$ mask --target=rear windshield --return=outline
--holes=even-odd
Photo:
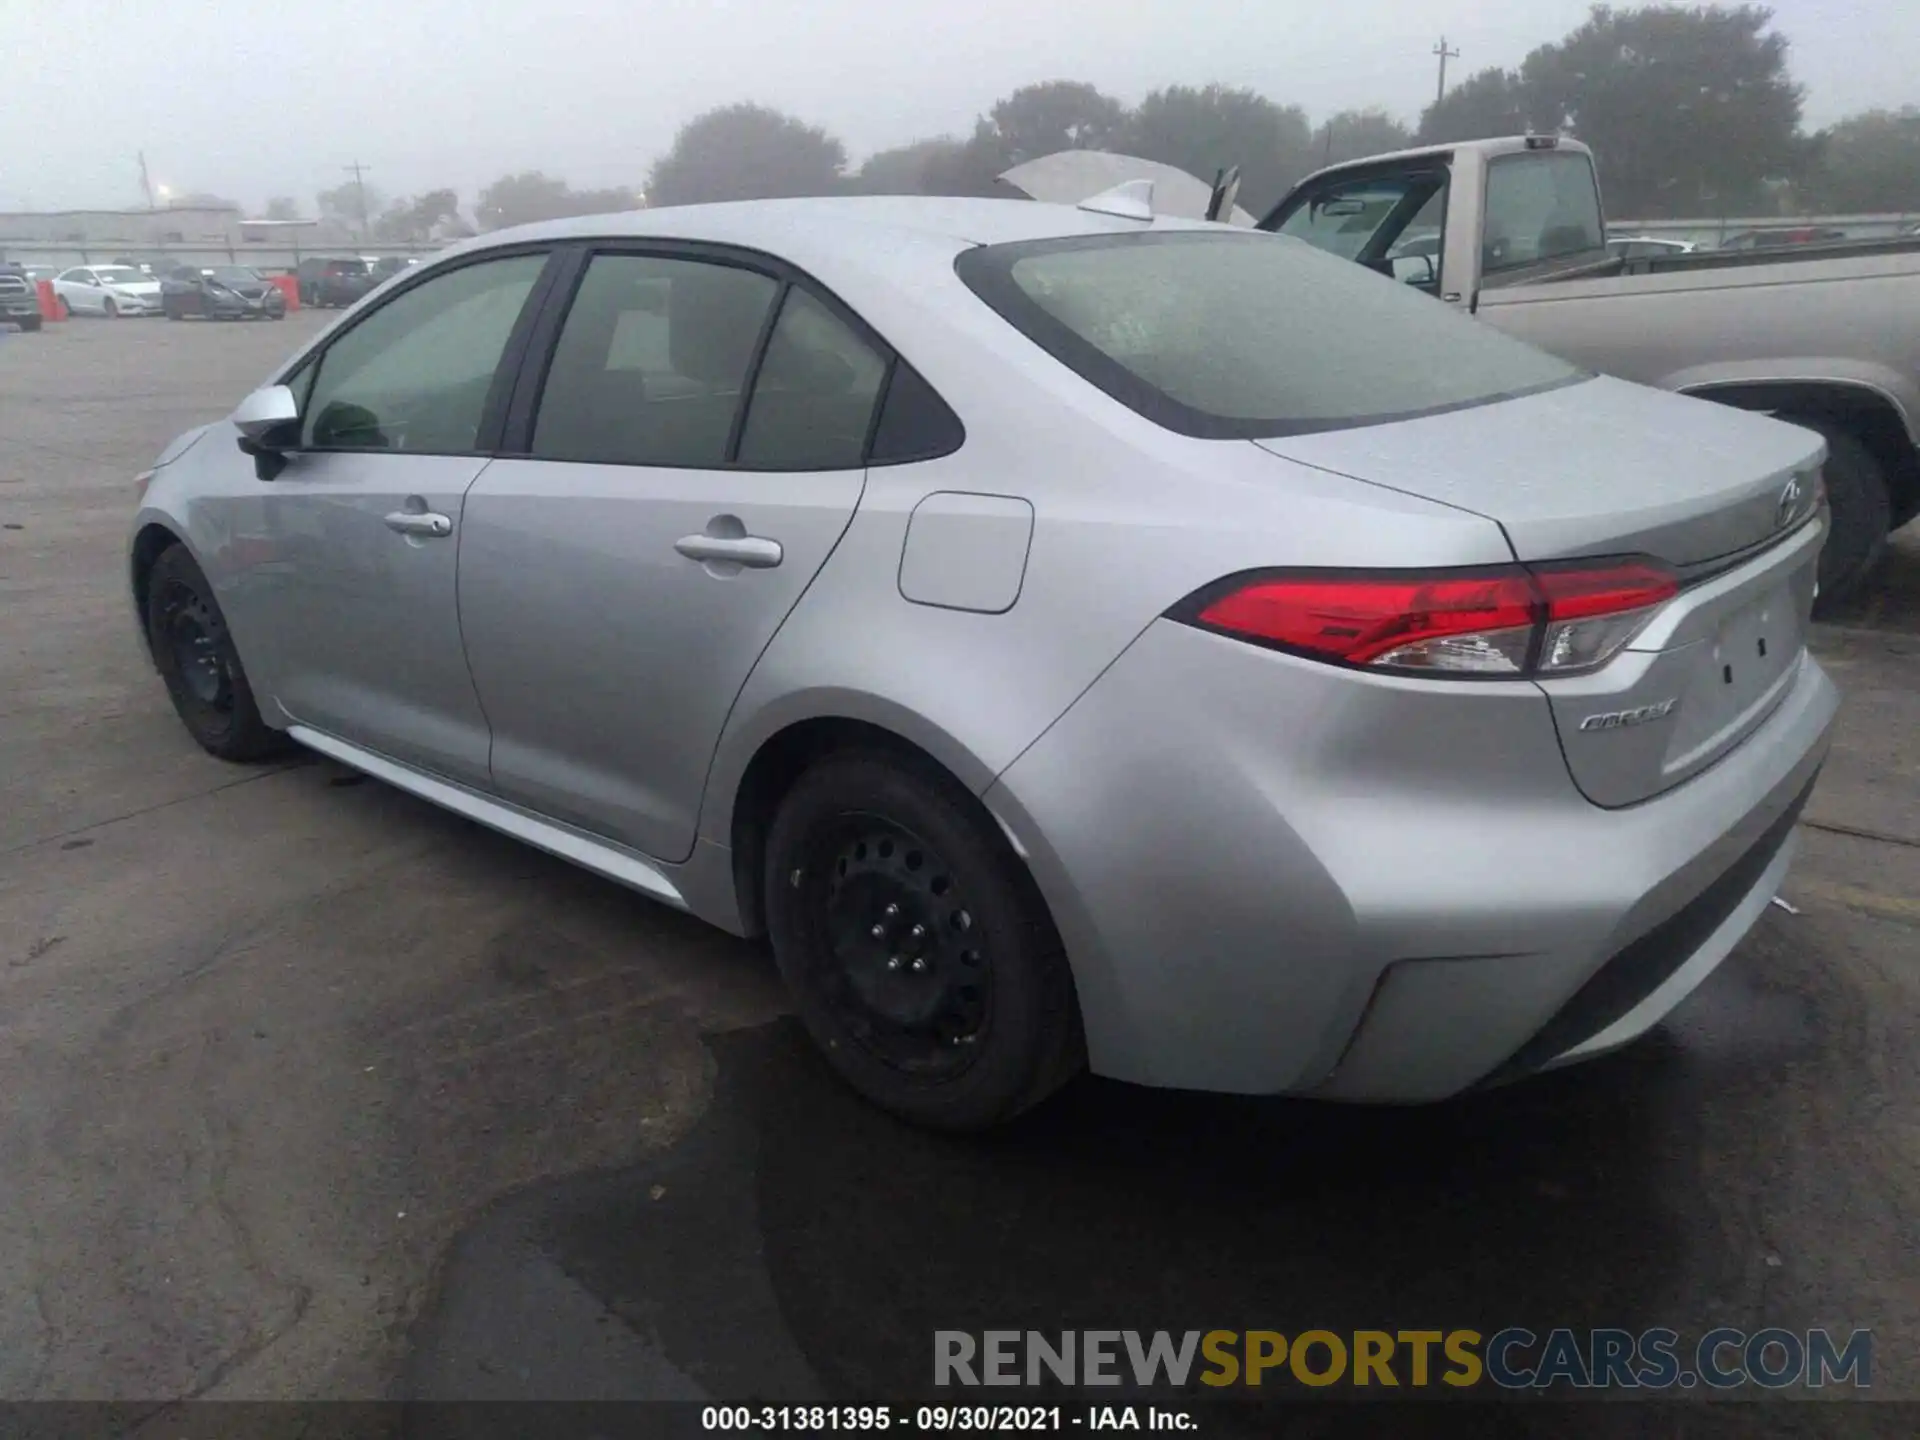
[[[1380,423],[1500,400],[1584,379],[1585,372],[1468,318],[1403,284],[1287,237],[1217,230],[1084,237],[973,248],[956,260],[958,274],[983,300],[1060,361],[1134,410],[1178,433],[1214,438],[1278,436]]]

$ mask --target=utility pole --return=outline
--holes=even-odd
[[[1459,58],[1460,52],[1456,49],[1449,49],[1444,34],[1431,52],[1438,57],[1438,79],[1436,93],[1436,105],[1444,98],[1446,66],[1448,58]]]
[[[149,211],[156,210],[155,198],[146,161],[142,150],[138,155],[141,181]]]
[[[368,231],[368,218],[363,173],[366,168],[357,161],[341,168],[353,174],[356,187],[357,199],[357,207],[359,212],[361,237],[364,242]]]

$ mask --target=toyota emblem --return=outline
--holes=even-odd
[[[1803,492],[1799,479],[1796,477],[1789,479],[1777,502],[1775,520],[1776,528],[1784,528],[1792,521],[1799,508]]]

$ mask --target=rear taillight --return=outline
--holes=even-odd
[[[1314,571],[1252,572],[1211,585],[1168,612],[1173,619],[1278,649],[1339,664],[1393,672],[1473,678],[1508,678],[1578,673],[1602,666],[1623,648],[1678,589],[1677,577],[1658,561],[1632,558],[1535,566],[1515,565],[1455,571],[1350,572]]]

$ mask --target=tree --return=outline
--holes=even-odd
[[[1067,149],[1103,149],[1122,132],[1128,115],[1121,103],[1083,82],[1057,80],[1021,87],[995,104],[987,117],[993,137],[1007,161],[1000,169]]]
[[[1416,139],[1422,144],[1436,144],[1525,133],[1528,129],[1527,98],[1518,73],[1496,67],[1481,70],[1453,88],[1422,113]]]
[[[384,209],[385,198],[377,187],[350,180],[315,195],[319,216],[360,230],[367,228],[373,217]]]
[[[284,196],[270,198],[266,206],[264,218],[277,221],[294,221],[301,218],[298,202],[293,198]]]
[[[1920,210],[1920,107],[1908,106],[1896,111],[1876,109],[1846,119],[1817,137],[1819,158],[1810,168],[1803,187],[1806,207],[1846,213]]]
[[[481,191],[474,212],[483,229],[494,229],[575,215],[616,212],[634,209],[642,202],[637,189],[615,188],[575,191],[563,180],[536,170],[502,177]],[[457,209],[448,209],[447,215],[457,219]]]
[[[935,193],[928,185],[930,171],[938,174],[942,166],[950,167],[965,149],[965,142],[950,136],[928,139],[878,152],[868,158],[849,182],[854,191],[869,194],[920,194]]]
[[[378,239],[389,242],[421,241],[430,238],[436,226],[459,217],[458,195],[452,189],[442,188],[396,202],[381,214],[373,224],[373,234]]]
[[[1624,11],[1595,5],[1587,21],[1558,44],[1543,46],[1528,56],[1520,72],[1530,118],[1541,128],[1569,132],[1594,148],[1612,213],[1635,217],[1736,213],[1767,203],[1767,181],[1791,178],[1806,164],[1807,150],[1798,132],[1803,91],[1787,73],[1788,40],[1770,29],[1772,13],[1762,6],[1684,8],[1667,5]]]
[[[650,204],[669,205],[725,200],[825,194],[840,190],[846,157],[843,145],[823,130],[769,108],[749,103],[738,103],[708,111],[681,128],[667,154],[655,163],[647,183]]]
[[[1315,165],[1336,164],[1406,148],[1413,143],[1413,133],[1401,122],[1379,107],[1338,112],[1316,129],[1313,138]]]
[[[1238,165],[1242,173],[1239,203],[1257,216],[1270,206],[1313,165],[1307,117],[1298,106],[1282,106],[1250,90],[1210,85],[1203,88],[1172,86],[1149,94],[1131,115],[1117,144],[1120,150],[1175,166],[1210,184],[1223,167]]]

